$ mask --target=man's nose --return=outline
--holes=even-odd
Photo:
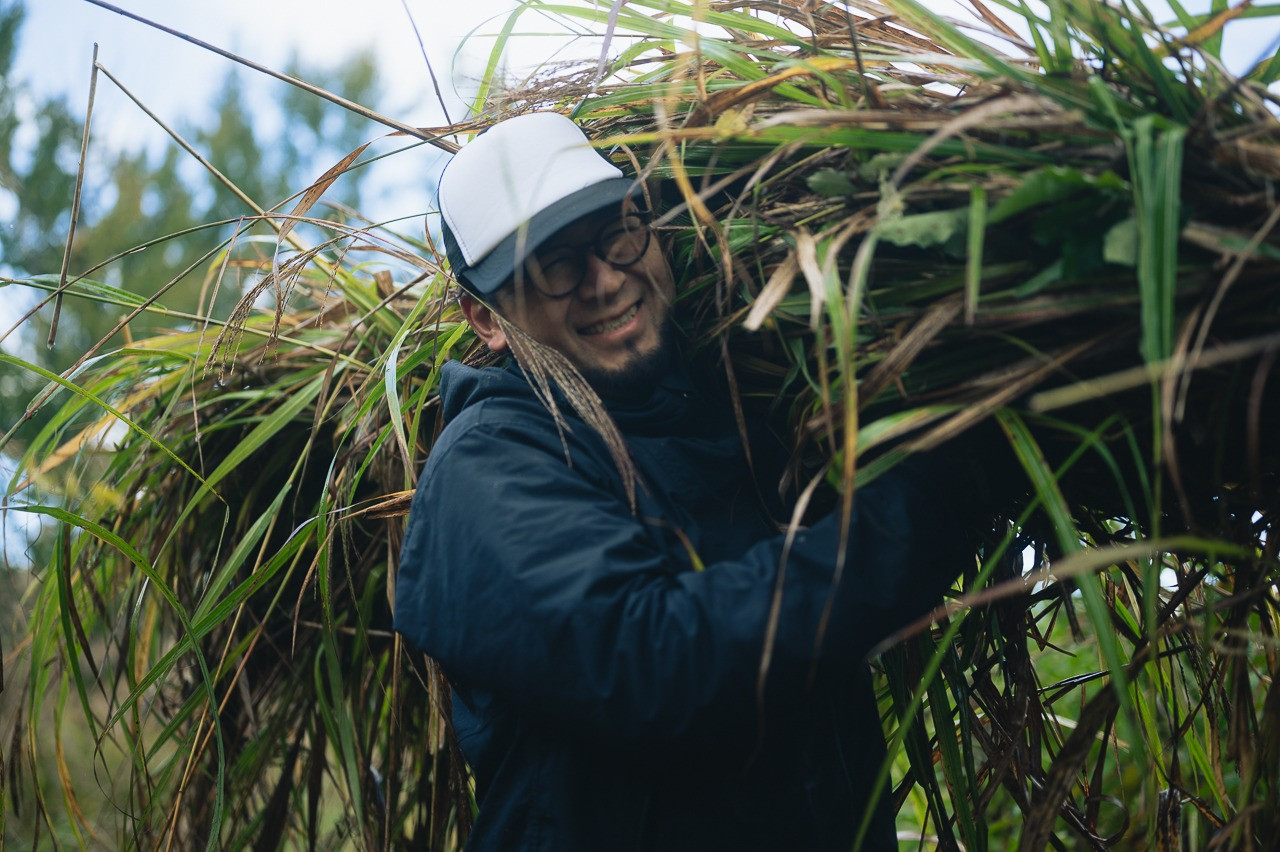
[[[606,299],[616,294],[625,280],[625,271],[609,263],[590,251],[586,256],[586,263],[583,282],[578,291],[579,297],[593,299]]]

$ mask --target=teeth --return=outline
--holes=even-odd
[[[583,328],[581,333],[585,335],[593,335],[606,333],[620,328],[628,323],[636,314],[638,310],[639,302],[630,308],[620,316],[612,320],[603,321]]]

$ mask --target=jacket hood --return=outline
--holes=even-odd
[[[441,367],[440,395],[444,420],[448,423],[465,409],[487,399],[498,397],[513,397],[528,398],[532,391],[522,375],[514,369],[490,368],[477,369],[456,361],[448,361]]]

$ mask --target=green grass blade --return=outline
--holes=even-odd
[[[79,529],[99,539],[129,560],[161,595],[178,618],[186,635],[194,640],[194,632],[188,615],[176,595],[146,558],[129,543],[110,530],[88,519],[73,514],[61,508],[48,506],[16,506],[20,511],[47,516]],[[226,757],[220,724],[214,713],[210,722],[216,742],[217,753],[216,768],[216,792],[211,831],[206,848],[211,852],[219,848],[218,831],[222,821],[224,804]],[[210,708],[217,706],[213,682],[203,653],[193,643],[192,650],[200,671],[202,688]],[[127,708],[121,708],[112,715],[105,727],[110,728],[119,722]]]
[[[119,411],[102,399],[90,393],[78,385],[40,366],[6,353],[0,352],[0,363],[7,363],[38,375],[84,399],[116,417],[144,438],[172,461],[192,475],[198,481],[205,482],[196,472],[162,442],[123,413]],[[0,448],[4,447],[14,434],[16,427],[0,439]]]

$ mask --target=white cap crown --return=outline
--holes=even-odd
[[[543,112],[523,115],[501,122],[463,147],[444,170],[439,187],[440,211],[468,267],[476,265],[504,241],[532,220],[537,214],[587,187],[623,177],[622,172],[590,147],[585,135],[570,119],[557,113]]]

